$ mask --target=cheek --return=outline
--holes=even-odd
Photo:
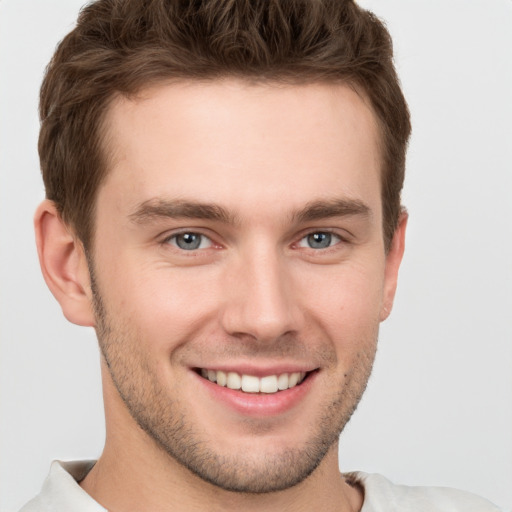
[[[138,263],[126,261],[119,261],[111,271],[102,287],[111,314],[137,330],[143,339],[150,340],[153,347],[167,348],[189,338],[200,328],[204,327],[205,318],[213,316],[215,305],[219,301],[214,282],[218,280],[206,266],[201,268],[174,268],[168,265]]]
[[[347,334],[346,339],[357,341],[357,333],[375,329],[375,324],[378,324],[383,295],[383,270],[380,265],[351,264],[343,266],[332,267],[322,275],[303,275],[300,280],[301,284],[297,294],[303,300],[303,307],[330,331]],[[312,287],[311,283],[316,283]]]

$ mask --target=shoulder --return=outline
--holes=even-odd
[[[19,512],[67,512],[71,511],[80,512],[107,512],[96,502],[79,486],[78,482],[83,479],[88,472],[93,467],[95,461],[83,461],[69,462],[53,461],[50,472],[43,485],[41,492],[24,506]]]
[[[413,510],[417,512],[501,512],[501,509],[485,499],[468,492],[444,487],[428,487],[397,485],[380,475],[357,472],[344,475],[349,482],[356,483],[363,487],[365,496],[362,512],[387,512],[391,510],[395,512],[409,512]]]

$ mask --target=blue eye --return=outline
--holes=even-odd
[[[323,249],[328,248],[340,242],[341,241],[340,237],[332,233],[328,232],[315,232],[309,234],[300,240],[299,245],[301,247],[305,247],[313,249]]]
[[[189,232],[185,232],[173,236],[168,239],[168,243],[186,251],[191,251],[199,249],[203,249],[208,248],[212,246],[212,241],[207,237],[199,233]]]

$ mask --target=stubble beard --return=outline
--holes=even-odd
[[[172,397],[157,379],[154,371],[134,334],[120,322],[114,322],[106,309],[94,278],[94,273],[90,265],[97,335],[101,352],[108,368],[112,381],[133,419],[156,444],[158,448],[202,480],[226,491],[257,494],[274,492],[290,488],[305,480],[319,465],[331,447],[337,443],[340,434],[355,410],[366,387],[372,368],[375,353],[376,333],[374,343],[362,345],[371,347],[358,355],[358,362],[344,378],[337,394],[322,406],[323,414],[317,422],[309,440],[302,446],[254,456],[236,451],[235,455],[219,453],[197,430],[184,413],[179,397]]]

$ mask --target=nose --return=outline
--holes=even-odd
[[[260,343],[271,343],[283,336],[299,330],[300,317],[297,299],[293,292],[293,282],[290,270],[286,264],[285,257],[279,255],[277,251],[269,250],[260,250],[245,257],[241,257],[234,268],[231,268],[225,282],[225,293],[227,298],[221,320],[225,331],[233,337],[249,337]]]

